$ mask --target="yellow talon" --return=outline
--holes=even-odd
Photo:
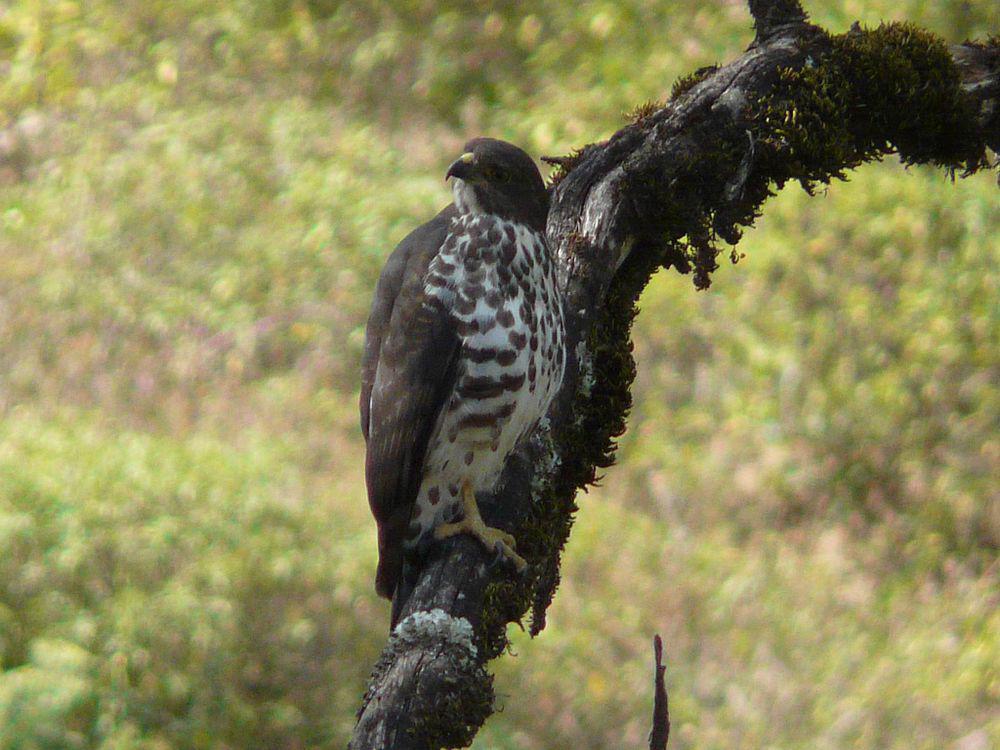
[[[516,540],[512,535],[502,530],[487,526],[481,517],[472,487],[468,480],[464,480],[462,486],[463,517],[459,522],[442,524],[434,529],[435,539],[441,540],[462,533],[468,533],[475,537],[489,550],[497,550],[507,559],[512,562],[519,573],[526,569],[528,563],[516,553]]]

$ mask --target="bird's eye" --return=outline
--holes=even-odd
[[[509,173],[504,169],[494,166],[486,166],[483,171],[485,177],[492,182],[507,182],[509,179]]]

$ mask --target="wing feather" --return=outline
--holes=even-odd
[[[425,275],[430,262],[444,241],[451,221],[458,214],[453,204],[441,211],[430,221],[419,227],[404,238],[389,256],[377,282],[367,325],[362,360],[362,372],[360,402],[361,429],[366,441],[369,435],[370,401],[383,339],[390,325],[394,308],[405,278],[421,277]]]
[[[370,506],[378,526],[379,562],[375,585],[379,594],[391,599],[402,565],[403,545],[419,486],[427,445],[441,410],[454,388],[460,343],[452,317],[440,302],[424,293],[424,279],[428,265],[444,241],[454,209],[447,209],[403,240],[388,261],[378,284],[367,331],[360,406],[362,426],[367,442],[366,479]]]

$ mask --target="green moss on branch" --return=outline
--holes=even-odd
[[[699,69],[692,73],[678,79],[673,85],[671,91],[670,99],[675,100],[679,98],[718,69],[717,66],[707,66]]]
[[[846,170],[895,151],[906,164],[930,163],[948,169],[971,173],[986,165],[984,141],[962,91],[959,73],[944,42],[932,34],[906,23],[882,25],[870,31],[856,27],[846,34],[830,38],[829,53],[801,68],[782,70],[776,87],[759,102],[756,124],[760,139],[770,157],[764,174],[780,186],[790,179],[799,179],[808,190],[817,182],[827,183],[834,178],[843,179]]]
[[[637,299],[654,271],[661,265],[672,265],[682,272],[693,272],[697,287],[707,287],[719,253],[719,238],[733,246],[758,215],[764,201],[789,180],[799,180],[807,190],[845,175],[847,170],[896,151],[906,164],[930,163],[954,171],[974,172],[986,165],[984,139],[962,93],[960,77],[946,45],[934,35],[907,24],[889,24],[871,30],[853,29],[845,35],[813,37],[818,52],[802,67],[781,70],[771,91],[750,106],[752,120],[750,136],[719,131],[715,121],[693,126],[687,133],[693,142],[715,144],[687,163],[637,165],[629,175],[633,202],[644,207],[635,246],[593,314],[585,343],[572,418],[553,430],[542,453],[557,457],[558,466],[538,479],[530,514],[515,532],[520,550],[531,563],[529,578],[497,580],[487,588],[477,642],[485,658],[494,658],[507,647],[506,624],[521,621],[530,608],[532,634],[541,630],[559,578],[560,557],[576,512],[575,493],[595,481],[597,468],[609,466],[631,404],[630,388],[635,375],[630,334]],[[546,159],[559,167],[554,184],[602,144],[593,144],[563,159]],[[708,67],[678,82],[672,95],[675,99],[715,70]],[[655,116],[654,106],[645,104],[634,112],[631,127],[648,127]]]

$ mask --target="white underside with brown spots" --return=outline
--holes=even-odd
[[[493,489],[506,460],[520,439],[532,429],[547,410],[562,380],[565,364],[564,318],[551,260],[543,237],[528,227],[487,214],[469,213],[454,219],[446,241],[430,265],[425,281],[425,292],[452,315],[462,344],[455,389],[439,414],[424,462],[424,474],[413,512],[408,546],[412,546],[441,523],[454,520],[461,514],[460,492],[463,481],[468,480],[477,494]]]

